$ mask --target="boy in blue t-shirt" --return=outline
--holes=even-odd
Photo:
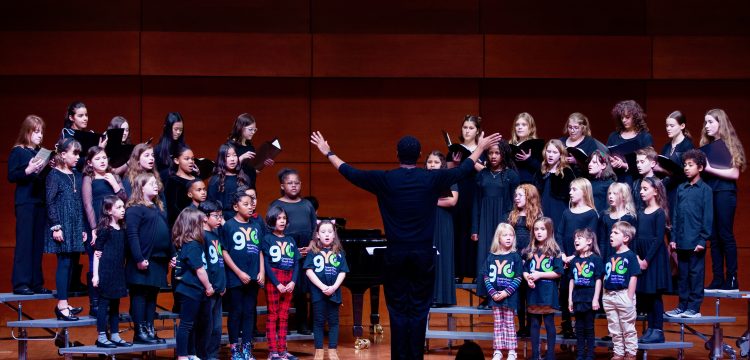
[[[619,221],[613,225],[610,237],[610,243],[615,253],[609,256],[605,265],[603,304],[607,316],[609,333],[612,337],[614,355],[611,360],[636,360],[637,347],[637,333],[635,328],[636,312],[635,292],[637,283],[637,276],[641,273],[637,255],[629,249],[627,244],[635,237],[636,230],[632,225],[624,221]]]

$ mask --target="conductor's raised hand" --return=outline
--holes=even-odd
[[[330,152],[330,147],[327,142],[319,131],[316,131],[311,134],[311,138],[310,142],[317,147],[320,152],[324,155],[328,154],[329,150]]]
[[[484,132],[479,134],[478,143],[477,149],[482,149],[482,151],[486,150],[493,145],[497,144],[502,139],[502,135],[498,133],[494,133],[485,137]]]

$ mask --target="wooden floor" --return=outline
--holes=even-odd
[[[344,293],[345,304],[341,312],[341,336],[339,349],[342,359],[376,359],[381,360],[390,358],[390,332],[384,300],[380,302],[381,321],[384,325],[385,335],[373,337],[366,329],[365,332],[372,342],[370,349],[356,351],[353,347],[354,341],[351,331],[352,318],[349,293],[345,288]],[[741,336],[747,327],[747,302],[743,300],[722,300],[722,315],[737,316],[737,323],[722,328],[725,336]],[[60,359],[53,343],[49,341],[32,341],[29,345],[29,359]],[[461,341],[454,342],[453,349],[449,349],[447,341],[443,340],[430,341],[430,351],[426,354],[425,359],[451,359],[455,357],[456,346],[460,345]],[[10,329],[4,327],[0,333],[0,359],[8,359],[17,358],[17,343],[10,339]],[[24,311],[36,318],[47,318],[52,316],[53,301],[24,302]],[[89,345],[95,341],[95,328],[71,328],[70,332],[72,341],[77,341]],[[695,336],[689,335],[686,340],[695,342],[694,348],[686,351],[686,359],[705,359],[708,355],[701,340]],[[311,358],[315,348],[311,342],[289,342],[290,351],[302,358]],[[474,317],[475,331],[491,331],[491,316]],[[435,315],[431,317],[430,327],[434,329],[444,329],[447,325],[446,315]],[[649,352],[649,359],[659,359],[677,356],[676,350]],[[4,306],[0,313],[2,324],[15,318],[15,313]],[[160,337],[173,337],[170,321],[156,326],[166,329],[160,332]],[[468,331],[469,323],[469,316],[457,316],[459,329]],[[596,336],[606,335],[606,321],[597,319]],[[702,310],[704,314],[714,314],[713,299],[706,299]],[[267,356],[266,344],[259,344],[254,354],[260,359]],[[167,307],[171,306],[171,294],[160,294],[159,304]],[[575,359],[574,354],[564,352],[558,347],[556,354],[559,359]],[[479,341],[480,345],[484,348],[487,359],[491,358],[491,343],[487,341]],[[465,291],[459,291],[459,304],[468,305],[469,299]],[[605,349],[597,349],[597,359],[607,359],[611,357]],[[78,306],[86,304],[86,298],[73,298],[70,303]],[[156,354],[161,358],[173,358],[173,351],[162,351]],[[679,326],[665,323],[665,330],[679,331]],[[666,297],[666,308],[671,309],[674,305],[674,298]],[[366,323],[369,318],[369,305],[366,301],[364,317]],[[40,330],[31,330],[30,335],[49,335]],[[711,332],[709,326],[701,326],[696,328],[705,333]],[[672,333],[666,335],[669,340],[677,340],[679,335]],[[228,349],[223,347],[222,358],[229,358]],[[735,339],[727,339],[727,343],[736,349]],[[132,332],[128,331],[122,336],[129,340],[132,336]],[[524,343],[519,343],[519,353],[523,355]],[[127,311],[126,300],[120,310]],[[117,357],[127,359],[131,356],[125,355]],[[264,303],[261,295],[259,301]],[[261,320],[261,328],[265,327]]]

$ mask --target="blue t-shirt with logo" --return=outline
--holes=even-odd
[[[603,287],[607,290],[618,290],[627,289],[630,281],[631,277],[640,275],[641,273],[640,266],[636,255],[632,250],[628,250],[622,253],[615,253],[609,256],[604,266],[605,269]]]
[[[275,287],[280,283],[270,268],[288,271],[292,271],[292,282],[297,282],[299,266],[297,264],[300,254],[294,238],[287,235],[280,237],[272,233],[267,233],[264,238],[262,247],[266,269],[266,275]]]
[[[226,287],[226,278],[224,261],[222,253],[222,248],[219,236],[215,232],[204,230],[205,246],[205,252],[207,261],[208,269],[207,271],[209,280],[217,294],[222,292]]]
[[[483,281],[488,293],[488,305],[495,307],[507,307],[516,310],[518,302],[518,296],[516,292],[523,278],[523,260],[517,252],[510,252],[512,253],[498,255],[494,254],[489,254],[482,269]],[[507,292],[510,296],[496,302],[492,297],[494,294],[503,291]]]
[[[266,232],[264,223],[260,219],[251,218],[247,223],[239,222],[235,217],[225,222],[221,232],[221,245],[223,252],[229,255],[237,267],[242,271],[248,274],[254,282],[257,278],[260,268],[261,240]],[[243,284],[237,275],[229,267],[225,267],[226,279],[228,288],[242,286]]]
[[[604,271],[603,261],[599,255],[592,254],[586,257],[575,256],[569,265],[574,283],[572,298],[575,310],[580,312],[585,311],[592,310],[592,303],[595,293],[595,289],[596,281],[602,278]]]
[[[535,283],[535,288],[529,290],[527,297],[527,305],[532,306],[548,306],[555,309],[559,309],[559,305],[558,290],[560,277],[553,279],[538,279]],[[530,273],[534,271],[541,272],[553,272],[562,275],[563,271],[563,262],[559,256],[552,257],[539,252],[535,253],[537,254],[532,255],[531,259],[527,259],[525,265],[526,272]]]
[[[197,270],[201,268],[206,269],[207,265],[203,247],[198,241],[191,241],[184,244],[179,251],[178,260],[181,265],[181,274],[176,274],[182,278],[176,283],[175,292],[196,300],[201,300],[205,295],[205,289],[203,285],[200,281],[197,275]]]
[[[315,275],[323,284],[331,286],[336,282],[337,278],[340,273],[349,273],[349,268],[344,255],[342,251],[335,253],[329,248],[325,248],[317,252],[310,252],[306,257],[303,265],[303,269],[311,269]],[[312,299],[313,302],[329,299],[332,302],[340,304],[342,300],[340,287],[330,296],[325,295],[317,286],[310,284]]]

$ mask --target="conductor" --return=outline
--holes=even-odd
[[[486,137],[480,136],[477,147],[471,155],[456,168],[443,170],[428,170],[415,167],[422,152],[420,142],[413,136],[403,136],[397,145],[398,168],[385,171],[366,171],[357,169],[346,163],[334,153],[320,131],[311,134],[311,142],[350,183],[376,195],[388,243],[384,258],[384,290],[391,328],[391,359],[423,359],[426,323],[434,287],[434,264],[435,250],[433,246],[434,219],[438,199],[442,191],[474,171],[474,164],[485,150],[500,140],[501,136],[496,133]]]

